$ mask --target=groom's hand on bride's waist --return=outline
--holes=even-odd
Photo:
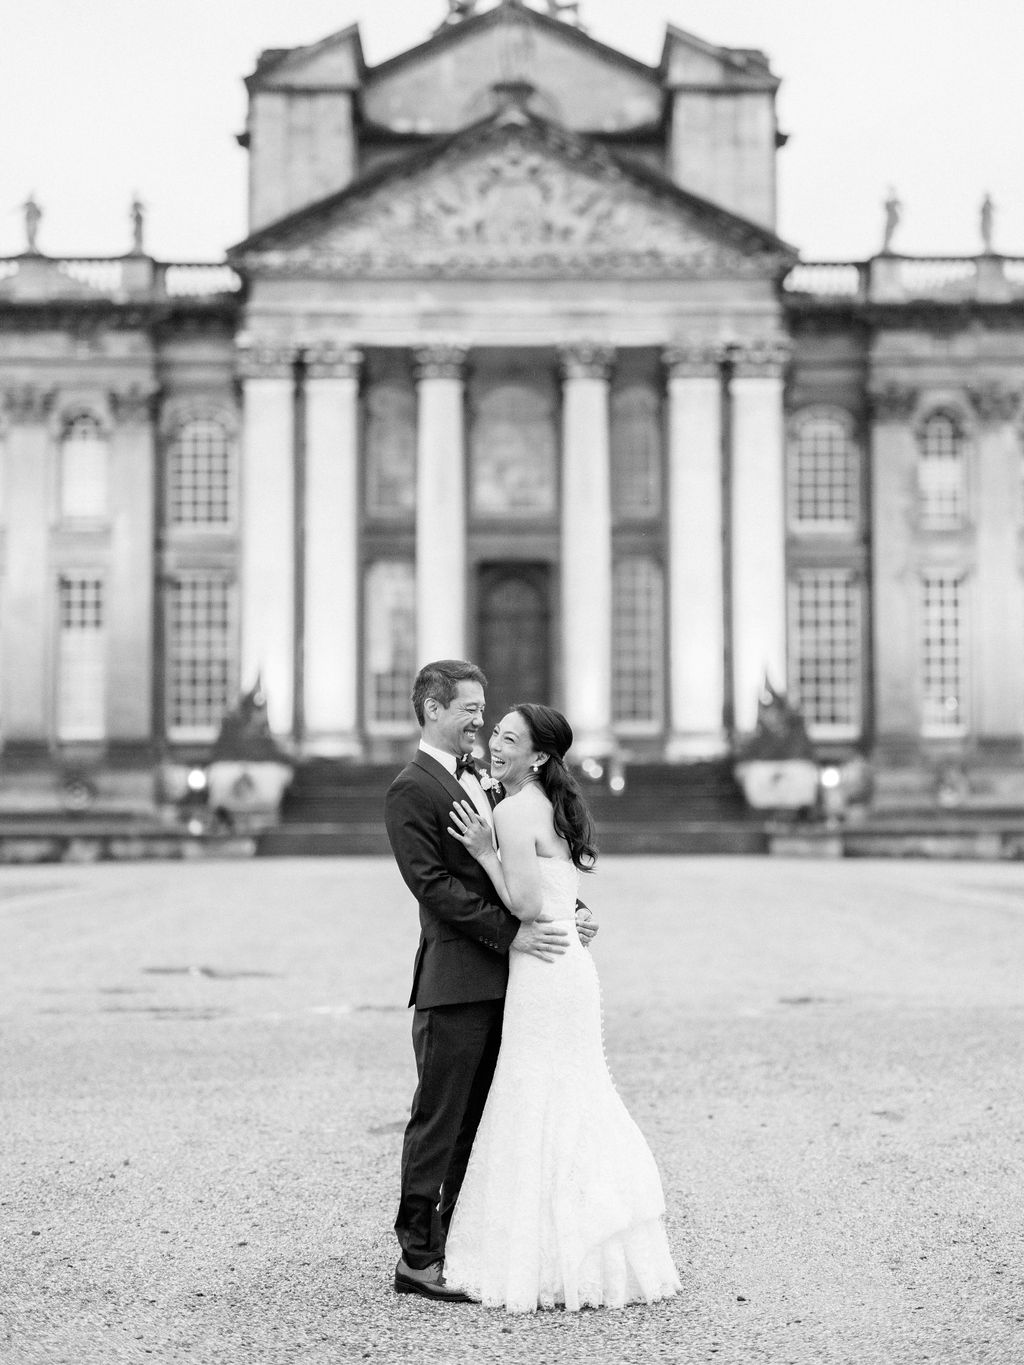
[[[578,935],[582,944],[585,948],[589,947],[599,928],[599,925],[589,907],[580,900],[576,902],[575,923]]]
[[[569,946],[569,931],[566,922],[538,921],[522,923],[511,945],[513,950],[529,954],[546,961],[552,961],[560,955],[566,952]]]

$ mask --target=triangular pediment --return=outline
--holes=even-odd
[[[619,160],[603,148],[514,108],[458,135],[427,147],[419,154],[253,235],[230,253],[232,260],[253,274],[320,274],[389,277],[698,277],[769,276],[795,257],[795,253],[771,233],[686,192],[660,176]]]
[[[363,110],[373,124],[394,130],[445,133],[466,126],[494,109],[493,88],[500,83],[529,81],[535,89],[533,108],[558,124],[581,131],[622,131],[658,124],[663,113],[663,92],[657,70],[596,40],[584,30],[511,0],[439,29],[426,42],[402,52],[369,71],[363,91]]]

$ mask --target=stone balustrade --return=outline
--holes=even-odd
[[[0,301],[33,302],[80,300],[123,302],[156,301],[164,299],[210,300],[235,295],[242,289],[241,276],[227,264],[215,262],[158,262],[147,256],[97,257],[52,257],[39,254],[25,254],[17,257],[0,258]]]
[[[1024,300],[1024,258],[985,255],[972,257],[915,257],[880,255],[864,262],[799,262],[783,279],[783,292],[792,299],[825,304],[846,300],[865,303],[960,302],[1002,302]]]

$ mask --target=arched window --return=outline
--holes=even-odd
[[[63,428],[60,451],[60,512],[63,520],[104,519],[108,511],[108,442],[101,423],[94,414],[83,412],[69,418]]]
[[[618,560],[613,569],[613,721],[617,727],[642,731],[656,729],[662,723],[664,666],[663,574],[660,564],[648,556],[628,556]]]
[[[956,414],[944,410],[929,415],[918,430],[917,484],[919,521],[923,529],[952,529],[962,525],[966,510],[966,475],[965,442],[962,425]]]
[[[415,672],[414,566],[411,562],[400,560],[379,560],[368,568],[365,580],[365,707],[367,727],[380,732],[406,732],[414,725],[410,699]]]
[[[788,465],[789,481],[789,517],[791,526],[798,531],[855,530],[859,515],[860,457],[852,432],[850,419],[844,415],[822,411],[813,411],[797,418],[791,429]]]
[[[167,467],[167,520],[171,526],[223,526],[232,523],[234,498],[234,444],[230,433],[223,422],[212,416],[198,416],[181,422],[174,431],[169,445]]]

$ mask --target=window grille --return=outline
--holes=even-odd
[[[823,529],[854,529],[859,513],[858,483],[860,470],[857,449],[850,436],[848,424],[838,417],[823,414],[805,417],[798,425],[790,447],[789,470],[790,522],[798,530]]]
[[[611,447],[611,489],[613,513],[618,519],[651,519],[657,517],[661,509],[661,422],[658,401],[654,393],[639,384],[613,393],[611,405],[610,443]]]
[[[108,443],[99,420],[91,414],[79,414],[66,423],[61,441],[60,458],[60,510],[62,519],[101,519],[107,516],[108,488]]]
[[[953,529],[959,527],[964,520],[966,499],[964,441],[960,426],[955,417],[947,413],[935,413],[926,420],[920,431],[917,470],[920,525],[926,529]]]
[[[649,557],[634,556],[620,559],[613,569],[613,668],[612,672],[613,720],[616,725],[627,729],[655,729],[661,724],[663,710],[664,649],[663,578],[661,566]]]
[[[365,703],[367,726],[382,731],[407,731],[414,722],[410,699],[415,672],[414,568],[408,561],[380,560],[369,567],[365,580],[365,668]]]
[[[950,574],[930,574],[923,579],[921,587],[921,649],[922,734],[937,736],[962,733],[966,727],[964,648],[964,580]]]
[[[104,583],[101,577],[93,574],[76,574],[60,577],[59,586],[58,676],[57,683],[57,736],[62,741],[92,741],[104,739],[106,731],[106,684]]]
[[[166,723],[169,737],[176,739],[205,738],[215,734],[224,716],[236,699],[235,622],[235,586],[221,576],[196,574],[182,577],[169,586],[167,601],[167,624]]]
[[[801,710],[811,736],[818,739],[854,738],[862,728],[861,589],[853,575],[846,570],[826,569],[801,572],[790,587],[792,660],[791,673]]]
[[[230,524],[233,518],[234,455],[232,438],[223,423],[214,418],[200,417],[183,422],[173,434],[168,454],[167,487],[168,520],[171,525],[188,526],[222,526]]]

